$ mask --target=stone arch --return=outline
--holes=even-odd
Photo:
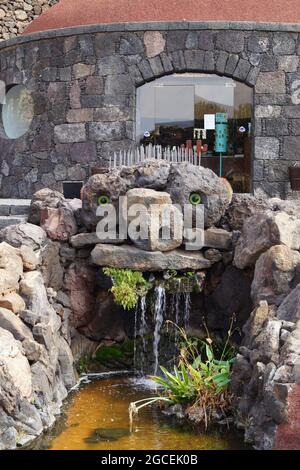
[[[129,73],[135,86],[138,87],[146,83],[166,75],[170,75],[176,73],[210,73],[228,77],[246,84],[251,87],[255,87],[260,71],[260,67],[252,65],[248,58],[242,58],[235,54],[231,54],[222,50],[218,51],[206,51],[199,49],[190,50],[186,49],[177,51],[170,53],[163,52],[152,58],[144,58],[138,65],[129,67]]]

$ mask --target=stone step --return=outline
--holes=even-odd
[[[17,224],[26,223],[28,218],[27,215],[10,215],[8,216],[0,216],[0,230],[7,227],[8,226]]]
[[[4,216],[27,215],[29,212],[31,200],[29,199],[0,199],[0,216]]]

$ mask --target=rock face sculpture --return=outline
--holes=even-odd
[[[127,196],[128,209],[132,204],[141,203],[147,207],[149,227],[150,221],[155,218],[155,205],[167,204],[174,205],[173,218],[171,222],[171,236],[168,242],[157,236],[163,227],[163,222],[158,226],[149,228],[149,239],[145,241],[133,241],[135,245],[144,250],[151,251],[168,251],[176,248],[182,244],[183,234],[183,225],[179,213],[186,206],[191,206],[202,203],[204,207],[204,227],[210,227],[219,222],[231,202],[232,194],[230,186],[214,174],[211,170],[185,163],[174,165],[163,161],[161,162],[153,161],[126,168],[114,169],[107,173],[92,176],[82,190],[82,219],[87,229],[95,229],[100,219],[96,214],[97,209],[102,199],[114,206],[118,215],[119,209],[119,196]],[[195,201],[191,200],[191,195],[196,197]]]

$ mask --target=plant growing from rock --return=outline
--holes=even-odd
[[[204,341],[200,341],[200,352],[198,346],[199,342],[189,338],[183,329],[178,327],[183,340],[178,360],[178,366],[174,366],[172,373],[162,366],[160,366],[163,376],[151,376],[152,379],[161,387],[163,391],[161,395],[130,404],[130,422],[132,423],[133,415],[138,413],[141,408],[162,401],[172,405],[180,404],[185,406],[191,418],[195,417],[195,421],[204,423],[206,428],[215,415],[221,415],[226,418],[227,414],[231,410],[232,402],[232,395],[229,390],[231,368],[235,358],[232,355],[232,351],[229,346],[229,339],[231,335],[231,325],[227,340],[218,359],[217,359],[214,346],[210,336]]]
[[[106,268],[103,271],[105,275],[111,277],[114,286],[110,290],[114,297],[115,302],[119,305],[123,307],[124,310],[131,310],[136,307],[137,304],[140,297],[144,296],[147,292],[148,288],[148,283],[141,272],[135,271],[128,269]]]

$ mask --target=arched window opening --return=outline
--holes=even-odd
[[[253,95],[252,88],[231,78],[210,74],[189,73],[165,76],[138,88],[137,96],[136,136],[138,144],[145,146],[151,145],[174,148],[190,148],[199,159],[202,166],[209,168],[219,175],[228,179],[232,185],[235,192],[250,192],[252,175],[252,151],[251,146]]]

